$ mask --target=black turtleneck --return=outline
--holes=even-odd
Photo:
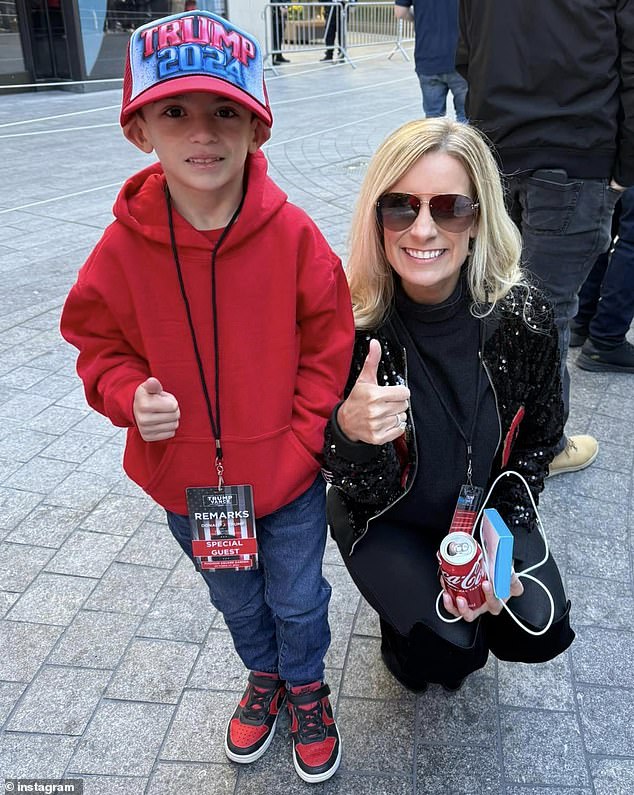
[[[396,289],[393,325],[407,353],[408,376],[418,452],[418,465],[415,480],[409,492],[374,523],[392,524],[396,521],[414,525],[440,540],[448,531],[461,485],[467,482],[467,454],[465,441],[447,412],[448,407],[467,438],[471,436],[477,396],[478,402],[477,419],[473,433],[473,484],[485,487],[489,478],[491,465],[499,437],[499,424],[493,392],[479,358],[481,322],[471,314],[468,290],[465,280],[461,278],[451,296],[440,304],[426,305],[413,302],[398,283]]]

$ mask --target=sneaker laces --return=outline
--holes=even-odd
[[[578,452],[578,449],[575,443],[572,439],[573,438],[568,438],[565,450],[567,454],[571,451]]]
[[[241,719],[244,722],[259,724],[268,715],[272,700],[280,685],[279,680],[272,680],[274,686],[270,689],[259,688],[251,683],[249,685],[249,693],[246,705],[242,708]]]
[[[298,735],[302,744],[325,741],[326,735],[326,728],[323,719],[323,706],[321,701],[317,701],[311,706],[297,706],[295,712],[298,722]]]

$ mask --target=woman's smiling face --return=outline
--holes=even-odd
[[[390,187],[389,192],[414,194],[422,200],[420,210],[413,224],[403,231],[383,230],[384,247],[387,259],[394,270],[401,278],[404,290],[411,299],[419,303],[432,304],[440,303],[451,295],[457,284],[461,268],[468,254],[470,240],[477,232],[476,218],[466,231],[454,233],[445,231],[435,223],[430,213],[428,199],[440,194],[457,194],[475,199],[473,186],[465,169],[459,160],[443,152],[439,151],[423,155],[403,177]]]

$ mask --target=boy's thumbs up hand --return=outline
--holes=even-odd
[[[395,439],[404,433],[410,390],[404,386],[382,386],[378,384],[377,372],[381,357],[381,347],[378,340],[371,340],[367,356],[356,382],[348,397],[338,409],[337,420],[340,430],[352,441],[358,441],[377,445],[384,444]]]
[[[136,388],[133,403],[133,412],[136,424],[143,440],[147,442],[165,440],[173,437],[179,424],[180,410],[176,398],[171,394],[164,391],[159,380],[151,376]]]

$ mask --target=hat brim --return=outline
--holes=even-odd
[[[121,113],[120,120],[121,126],[125,126],[136,111],[149,103],[180,94],[199,92],[211,93],[220,95],[235,101],[251,110],[269,129],[272,125],[272,116],[269,110],[263,106],[248,93],[222,79],[208,75],[191,75],[171,79],[153,85],[130,102]]]

